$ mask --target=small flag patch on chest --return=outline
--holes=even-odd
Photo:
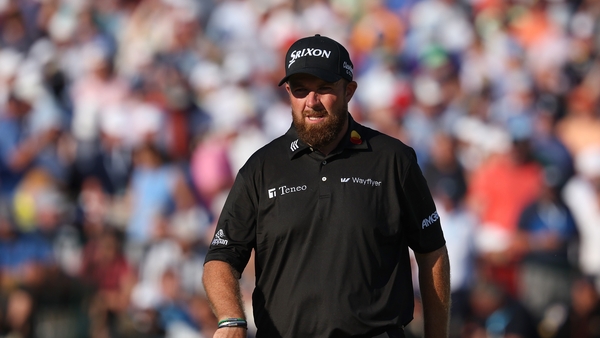
[[[350,142],[357,145],[362,144],[362,140],[360,135],[357,131],[353,130],[351,133],[350,138]]]

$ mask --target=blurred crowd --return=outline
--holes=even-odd
[[[285,132],[292,121],[286,92],[276,85],[283,74],[284,53],[295,39],[317,33],[336,39],[349,48],[359,88],[349,107],[354,119],[396,137],[414,148],[437,204],[450,253],[452,272],[452,337],[600,337],[600,63],[600,2],[592,0],[165,0],[0,0],[0,337],[211,337],[217,325],[201,286],[203,258],[214,230],[214,225],[236,173],[253,151]],[[242,277],[242,289],[251,319],[252,264]],[[406,336],[419,338],[421,314],[418,306]]]

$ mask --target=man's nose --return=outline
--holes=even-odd
[[[319,94],[313,91],[311,91],[307,96],[307,98],[306,105],[311,108],[320,107],[320,99]]]

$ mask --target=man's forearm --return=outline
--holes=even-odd
[[[203,275],[203,283],[209,301],[218,320],[222,320],[228,318],[245,318],[239,284],[238,277],[234,269],[228,263],[220,261],[210,261],[205,264]]]
[[[450,270],[448,254],[445,246],[435,251],[425,254],[415,254],[419,267],[419,281],[422,300],[423,304],[424,326],[425,338],[441,338],[448,337],[448,333],[450,306]]]

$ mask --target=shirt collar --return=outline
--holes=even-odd
[[[349,126],[344,137],[340,143],[331,154],[341,153],[344,149],[364,150],[369,148],[367,140],[362,137],[363,133],[363,126],[356,122],[348,112]],[[286,138],[289,142],[288,152],[290,159],[292,159],[305,153],[308,151],[313,151],[311,147],[298,138],[297,131],[293,124],[286,133]]]

